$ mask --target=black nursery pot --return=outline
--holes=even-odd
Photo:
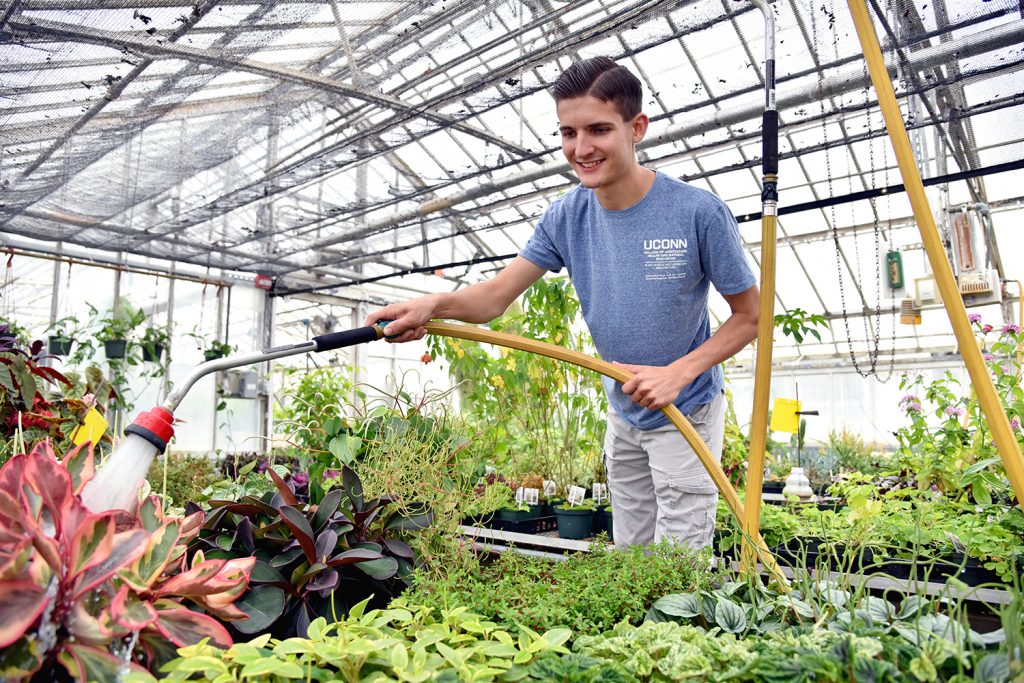
[[[152,348],[145,346],[142,347],[142,358],[144,362],[159,362],[162,356],[164,347],[163,344],[154,344]]]
[[[122,339],[117,339],[113,340],[108,340],[104,341],[104,346],[105,354],[108,359],[122,359],[126,356],[127,341]]]
[[[985,583],[1003,583],[998,575],[991,570],[985,568],[980,560],[960,553],[947,553],[936,559],[884,558],[874,571],[907,581],[912,576],[919,580],[927,579],[933,582],[942,582],[953,576],[969,586],[976,586]]]
[[[48,351],[51,355],[60,356],[64,356],[69,355],[74,341],[74,339],[55,336],[50,336],[48,339]]]

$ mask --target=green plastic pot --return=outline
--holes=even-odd
[[[570,510],[555,509],[554,513],[556,517],[558,532],[560,537],[566,539],[584,539],[591,535],[593,523],[594,510]]]

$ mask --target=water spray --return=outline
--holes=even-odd
[[[116,509],[134,511],[138,504],[138,495],[153,460],[158,453],[162,454],[173,435],[173,414],[186,394],[199,379],[211,373],[304,353],[328,351],[384,338],[383,330],[389,321],[378,321],[375,325],[314,337],[310,340],[296,344],[271,348],[249,354],[212,360],[198,366],[167,398],[163,405],[142,413],[125,430],[125,437],[84,489],[82,495],[83,503],[94,512]]]

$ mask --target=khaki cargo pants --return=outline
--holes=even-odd
[[[612,411],[608,412],[605,442],[605,460],[613,509],[614,537],[617,546],[623,548],[633,545],[644,545],[666,539],[695,548],[711,544],[716,514],[718,492],[710,476],[676,427],[671,425],[647,431],[637,430]],[[723,392],[710,402],[699,407],[687,417],[716,460],[721,461],[726,400]]]

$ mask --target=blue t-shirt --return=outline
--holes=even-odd
[[[600,356],[605,360],[656,366],[668,365],[700,346],[711,336],[707,302],[710,282],[722,295],[744,292],[756,283],[741,246],[737,224],[724,202],[713,194],[658,172],[650,191],[636,204],[624,210],[606,210],[592,191],[580,185],[550,205],[520,255],[540,267],[556,272],[566,267],[580,299],[582,311]],[[602,377],[612,407],[626,422],[644,431],[668,424],[665,414],[637,405],[621,392],[621,383]],[[682,390],[674,403],[685,414],[712,400],[723,386],[722,367],[715,365]]]

